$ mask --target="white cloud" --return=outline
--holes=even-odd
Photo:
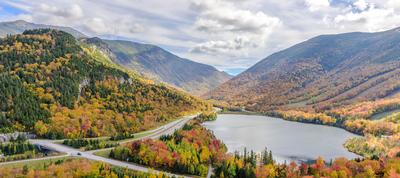
[[[34,6],[34,11],[45,14],[49,14],[69,19],[76,19],[80,18],[84,16],[83,12],[81,8],[78,4],[73,4],[69,6],[60,8],[55,6],[53,6],[43,3],[42,2],[39,6],[35,7]]]
[[[224,53],[228,54],[237,53],[243,53],[242,50],[246,50],[249,48],[255,48],[263,46],[271,33],[277,27],[281,25],[281,21],[276,17],[270,16],[260,11],[253,11],[242,9],[234,5],[240,2],[225,0],[193,0],[192,7],[197,10],[198,10],[199,14],[195,23],[194,24],[194,28],[199,31],[210,35],[206,35],[209,40],[201,43],[193,47],[191,51],[194,52],[203,52],[213,54],[219,54]]]
[[[398,0],[388,0],[386,4],[386,6],[387,8],[400,9],[400,1]]]
[[[94,18],[88,20],[86,24],[85,23],[85,27],[89,29],[89,30],[94,32],[98,34],[107,33],[109,33],[110,30],[107,28],[110,27],[106,25],[103,19],[98,17],[94,17]]]
[[[99,35],[106,34],[112,34],[122,36],[128,36],[142,32],[145,28],[131,19],[135,19],[128,16],[116,19],[110,19],[102,17],[94,17],[86,20],[86,23],[83,24],[83,28],[87,29],[86,30]],[[110,21],[111,21],[115,24],[118,24],[116,25],[110,25]]]
[[[204,52],[214,54],[228,53],[232,51],[232,50],[236,50],[237,51],[250,46],[257,47],[257,44],[252,43],[250,39],[246,37],[241,36],[243,37],[237,36],[234,40],[224,41],[208,41],[204,43],[201,43],[195,46],[192,50],[192,52]]]
[[[154,0],[54,0],[50,1],[46,0],[0,0],[0,7],[4,4],[21,10],[19,14],[3,13],[7,8],[0,12],[0,20],[5,21],[22,19],[33,22],[55,25],[70,26],[93,36],[123,37],[137,41],[159,45],[176,54],[200,62],[216,66],[221,69],[248,67],[272,53],[321,34],[341,33],[356,31],[364,31],[373,32],[391,29],[400,26],[400,0],[301,0],[279,1],[253,0],[170,0],[166,1]]]
[[[385,30],[397,27],[400,23],[400,14],[395,12],[394,8],[385,8],[375,7],[375,5],[368,5],[369,7],[367,10],[363,5],[357,4],[362,7],[357,6],[359,10],[364,9],[364,11],[356,12],[352,11],[342,14],[336,16],[333,21],[335,25],[343,29],[362,29],[362,31],[367,31],[372,32]]]
[[[363,11],[367,9],[369,5],[365,0],[357,0],[354,4],[359,10]]]
[[[313,12],[314,11],[316,11],[326,8],[330,6],[330,4],[329,0],[305,0],[305,4],[309,7],[309,10]]]
[[[228,31],[233,32],[256,33],[262,34],[266,30],[274,27],[278,25],[280,21],[278,18],[269,16],[260,11],[256,12],[252,12],[248,10],[243,10],[236,7],[228,1],[215,1],[204,0],[193,3],[201,9],[199,18],[195,24],[199,30],[203,30],[207,32],[224,32]]]

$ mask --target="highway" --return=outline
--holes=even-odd
[[[94,152],[105,150],[107,149],[87,151],[89,152],[83,152],[77,149],[63,145],[55,143],[55,140],[46,140],[32,139],[28,140],[33,144],[48,148],[48,149],[67,154],[61,156],[49,157],[33,159],[16,161],[0,163],[0,165],[11,164],[21,162],[25,162],[39,160],[51,159],[60,157],[73,156],[86,158],[92,160],[99,161],[110,164],[115,166],[126,167],[126,168],[138,171],[145,172],[159,173],[162,172],[168,176],[183,177],[190,177],[185,175],[180,175],[164,172],[166,171],[158,171],[148,167],[125,162],[94,155]],[[149,134],[145,136],[140,138],[135,139],[131,139],[124,141],[118,143],[125,143],[130,142],[141,139],[156,139],[163,135],[172,134],[174,131],[183,127],[185,123],[197,116],[198,115],[190,115],[192,116],[187,116],[150,131],[142,132],[147,134]],[[109,149],[113,148],[108,148]]]

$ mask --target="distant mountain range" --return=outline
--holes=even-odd
[[[0,22],[0,36],[4,37],[8,34],[14,35],[15,34],[20,34],[29,29],[48,28],[60,30],[64,31],[72,35],[76,38],[83,38],[87,37],[86,35],[72,28],[68,27],[55,26],[42,24],[36,24],[27,22],[23,20],[16,20],[18,21],[4,22]]]
[[[159,82],[163,82],[186,91],[190,93],[198,96],[205,93],[233,77],[224,72],[222,72],[211,66],[195,62],[187,59],[181,58],[157,46],[148,44],[143,44],[129,41],[115,40],[106,40],[98,38],[89,38],[82,33],[72,28],[30,23],[22,20],[0,23],[0,36],[5,36],[8,34],[16,34],[21,33],[25,30],[29,29],[46,28],[58,29],[69,33],[82,41],[91,45],[95,45],[105,52],[116,63],[127,69],[132,70],[145,77]]]
[[[377,33],[351,33],[332,35],[324,35],[316,37],[274,54],[264,59],[246,71],[208,93],[204,97],[228,102],[233,105],[245,107],[250,110],[263,111],[278,109],[290,109],[297,108],[321,110],[367,100],[389,97],[400,92],[400,28]]]

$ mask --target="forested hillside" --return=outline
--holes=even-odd
[[[243,73],[207,94],[208,98],[224,101],[232,105],[245,107],[247,110],[251,110],[282,118],[287,120],[328,125],[339,127],[366,137],[349,140],[345,146],[350,150],[369,158],[397,153],[400,149],[400,28],[377,33],[353,33],[319,36],[272,55],[263,60]]]
[[[33,131],[40,136],[52,138],[65,138],[108,136],[118,133],[133,133],[153,127],[188,113],[210,109],[209,105],[196,98],[184,94],[164,86],[148,83],[121,70],[97,61],[93,56],[84,52],[72,35],[61,31],[47,29],[27,30],[22,34],[10,36],[0,39],[0,101],[0,128],[1,132],[22,131]]]
[[[138,43],[129,41],[117,40],[106,40],[95,37],[93,38],[89,38],[81,32],[69,27],[56,26],[32,23],[21,20],[5,22],[0,22],[0,37],[4,37],[8,34],[19,34],[27,30],[43,28],[49,28],[64,31],[79,39],[84,43],[88,45],[87,49],[95,48],[100,52],[106,55],[112,60],[108,61],[124,68],[135,72],[140,75],[157,82],[164,82],[174,87],[179,88],[192,94],[199,96],[207,92],[230,79],[232,76],[224,72],[219,71],[215,68],[208,65],[195,62],[187,59],[181,58],[155,45]]]
[[[278,109],[291,109],[296,108],[316,110],[326,110],[338,106],[393,96],[400,91],[400,28],[388,31],[376,33],[351,33],[335,35],[325,35],[316,37],[287,49],[274,54],[261,61],[240,75],[222,85],[215,90],[207,94],[206,97],[214,99],[226,101],[231,104],[245,107],[250,110],[263,111]]]
[[[113,62],[129,70],[134,71],[143,76],[159,82],[163,82],[186,91],[195,95],[200,95],[205,93],[223,83],[231,78],[229,74],[219,71],[211,66],[195,62],[187,59],[181,58],[157,46],[148,44],[143,44],[129,41],[113,40],[104,40],[97,38],[89,38],[81,40],[85,43],[97,48],[110,56]]]

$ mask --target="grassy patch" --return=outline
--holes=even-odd
[[[155,132],[142,132],[140,133],[134,134],[135,136],[134,140],[135,138],[136,140],[137,139],[151,135],[151,134]],[[129,140],[133,140],[133,139],[128,139]]]
[[[94,155],[103,157],[108,158],[109,158],[109,155],[111,150],[109,148],[108,150],[104,150],[93,153]]]

